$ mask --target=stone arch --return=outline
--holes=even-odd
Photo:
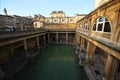
[[[91,30],[90,28],[91,32],[94,25],[94,23],[97,19],[98,18],[101,16],[98,17],[97,15],[93,20],[93,22],[91,24]]]
[[[88,21],[84,21],[84,30],[89,30],[89,26]]]
[[[37,22],[34,22],[34,27],[37,28]]]
[[[104,16],[100,16],[94,19],[94,24],[93,22],[91,30],[93,31],[97,31],[108,32],[112,32],[112,29],[110,21],[105,17]],[[99,28],[100,25],[102,28]],[[102,24],[102,25],[101,26],[101,24]],[[107,28],[106,29],[106,27],[107,27]]]
[[[111,35],[113,31],[113,24],[112,20],[109,16],[105,14],[104,17],[107,18],[110,24],[111,30]]]
[[[79,29],[82,30],[83,30],[83,23],[81,23],[83,22],[79,23]]]

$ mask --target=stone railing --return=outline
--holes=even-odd
[[[85,35],[89,35],[89,30],[83,30],[80,29],[76,31],[80,33],[81,33]]]
[[[110,41],[111,37],[111,33],[103,32],[92,32],[91,36],[102,37],[102,38],[109,39]]]
[[[64,32],[69,31],[72,32],[70,31],[75,32],[76,29],[47,29],[47,31],[63,31]]]
[[[41,33],[47,31],[43,29],[39,30],[40,29],[36,30],[31,30],[17,31],[6,31],[2,32],[4,31],[0,32],[0,40],[3,40],[12,38],[16,38],[29,35]]]

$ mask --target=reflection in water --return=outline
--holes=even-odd
[[[67,57],[69,58],[63,57],[59,57],[61,58],[50,58],[49,61],[60,61],[67,62],[75,60],[73,59],[75,58]]]

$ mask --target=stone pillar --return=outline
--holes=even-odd
[[[113,58],[114,60],[113,56],[109,55],[108,54],[107,62],[105,68],[104,76],[104,80],[110,80],[109,77],[110,79],[110,75],[113,63]]]
[[[96,46],[88,41],[87,42],[87,47],[86,58],[89,60],[92,56],[92,55],[94,52],[96,48]]]
[[[68,44],[68,33],[66,33],[66,44]]]
[[[79,43],[80,47],[79,45],[80,51],[80,53],[82,49],[81,46],[81,37],[79,35]]]
[[[24,46],[25,52],[27,56],[28,58],[29,56],[27,44],[26,38],[24,41]]]
[[[82,49],[84,49],[84,40],[81,36],[81,43],[80,44]]]
[[[115,15],[114,13],[115,17],[114,22],[114,26],[118,27],[117,26],[119,27],[120,26],[120,8],[119,8],[115,10]],[[118,42],[120,31],[120,29],[118,28],[117,27],[114,31],[114,34],[111,35],[111,40],[115,41],[113,42]]]
[[[11,58],[14,59],[15,59],[14,53],[14,49],[11,49]]]
[[[56,33],[56,41],[58,44],[58,33]]]
[[[44,45],[46,45],[46,35],[44,33]]]
[[[37,43],[38,51],[40,49],[39,38],[39,36],[37,36]]]
[[[81,36],[79,36],[79,44],[81,44]]]
[[[80,37],[80,47],[82,47],[82,37]]]
[[[115,57],[113,63],[110,76],[109,80],[114,80],[114,76],[116,75],[116,70],[117,72],[118,66],[119,64],[117,59]]]
[[[77,43],[77,32],[75,35],[75,43]]]
[[[48,44],[50,41],[50,33],[48,33]]]
[[[80,36],[78,35],[76,35],[76,43],[79,44],[81,43],[79,42],[80,40]]]

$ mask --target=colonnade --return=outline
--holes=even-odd
[[[69,44],[69,34],[75,34],[75,32],[71,33],[72,32],[68,33],[70,32],[56,32],[52,34],[55,34],[55,43],[62,43]],[[60,38],[58,37],[62,35],[59,34],[64,34],[65,36],[65,42],[60,42],[59,40]],[[52,36],[49,35],[52,33],[48,33],[48,42],[53,41],[51,40]],[[73,38],[74,40],[74,35]]]
[[[59,33],[56,33],[56,43],[59,43]],[[66,39],[66,44],[68,44],[68,33],[65,33]]]
[[[37,35],[34,37],[36,44],[36,45],[39,51],[40,47],[40,38],[42,35],[44,45],[48,45],[46,44],[52,42],[50,41],[54,42],[50,39],[52,38],[51,33],[46,33],[48,34]],[[57,32],[53,33],[56,35],[55,38],[56,42],[55,40],[55,43],[64,43],[64,42],[60,42],[59,40],[60,38],[59,37],[61,33],[65,35],[65,45],[66,44],[70,43],[69,42],[69,34],[75,34],[75,32],[71,33],[73,32],[63,32],[65,33],[61,32]],[[27,38],[23,40],[24,42],[24,46],[25,52],[28,58],[29,54],[28,51]],[[74,40],[74,35],[73,38]]]
[[[45,42],[43,42],[45,46],[46,44],[46,34],[44,34],[39,36],[38,34],[35,38],[36,39],[36,43],[38,51],[40,50],[40,38],[38,37],[43,36],[43,40]],[[28,58],[29,56],[28,50],[27,39],[24,39],[24,49],[27,56]]]
[[[81,54],[82,52],[83,54],[83,51],[86,58],[86,63],[89,64],[90,64],[90,60],[93,58],[93,54],[95,54],[96,48],[100,46],[98,46],[94,45],[98,43],[91,42],[85,38],[79,35],[80,34],[75,34],[77,35],[76,38],[76,43],[81,46],[79,47],[80,49],[79,48]],[[119,59],[112,55],[106,52],[107,53],[107,57],[105,67],[103,71],[105,71],[101,74],[103,75],[103,80],[115,80],[114,77],[115,79],[116,72],[118,68],[119,60]],[[85,48],[85,40],[87,40],[87,48]],[[103,50],[104,52],[104,49],[100,49]]]

